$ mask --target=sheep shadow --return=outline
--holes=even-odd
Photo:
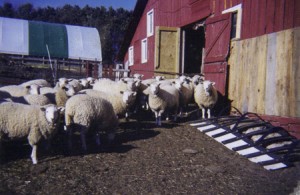
[[[218,91],[218,100],[215,105],[212,109],[211,111],[211,115],[216,117],[221,116],[227,116],[231,114],[232,108],[232,100],[230,100],[227,96],[222,94]],[[190,115],[189,120],[193,121],[197,120],[202,119],[202,115],[201,112],[202,112],[197,106],[192,108],[194,108],[194,109]],[[206,116],[207,118],[207,114],[206,112]]]
[[[28,144],[27,140],[16,140],[14,141],[2,141],[1,152],[0,156],[1,160],[0,159],[0,164],[6,164],[6,163],[22,159],[27,159],[31,160],[30,157],[32,149],[30,145]]]

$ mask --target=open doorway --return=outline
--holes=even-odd
[[[182,28],[182,61],[182,65],[181,69],[182,73],[189,74],[197,73],[197,74],[201,73],[201,69],[203,56],[203,50],[205,46],[205,33],[204,26],[200,23],[195,23]]]

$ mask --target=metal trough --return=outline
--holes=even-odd
[[[300,140],[292,136],[283,128],[274,126],[270,123],[263,120],[255,113],[240,114],[239,116],[222,116],[199,120],[191,123],[190,125],[196,128],[200,131],[211,137],[229,149],[247,158],[253,162],[261,165],[268,170],[275,170],[292,166],[294,161],[300,156]]]

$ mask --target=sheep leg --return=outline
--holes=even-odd
[[[166,121],[169,121],[169,114],[166,114]]]
[[[38,161],[37,160],[36,154],[37,150],[37,145],[33,144],[31,146],[32,148],[31,157],[33,164],[37,164]]]
[[[96,132],[95,137],[96,141],[96,145],[99,146],[101,145],[100,136],[99,132]]]
[[[5,153],[3,149],[2,141],[1,140],[1,136],[0,139],[0,163],[5,162],[3,161]]]
[[[161,109],[158,113],[158,126],[161,126],[161,116],[164,111],[162,110]]]
[[[183,111],[183,107],[180,107],[179,117],[182,117],[183,113],[182,115]]]
[[[84,130],[82,130],[80,134],[81,138],[82,146],[83,151],[87,151],[86,138],[86,131]]]
[[[211,118],[211,109],[209,109],[207,110],[208,116],[208,118]]]
[[[126,111],[125,116],[126,121],[128,122],[129,120],[129,113],[130,112]]]
[[[115,137],[115,133],[109,133],[108,136],[108,140],[110,144],[112,143]]]
[[[177,113],[175,113],[174,116],[173,120],[174,120],[175,123],[177,120]]]
[[[196,115],[197,119],[200,118],[200,109],[198,109],[196,113],[197,117]]]
[[[158,125],[158,112],[154,110],[151,110],[154,112],[156,121],[155,124]]]
[[[202,108],[202,118],[205,118],[205,108]]]
[[[72,129],[67,127],[66,129],[68,137],[68,147],[69,151],[72,151]]]

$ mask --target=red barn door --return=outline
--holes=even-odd
[[[221,15],[206,19],[206,35],[205,52],[204,67],[203,71],[206,79],[216,82],[215,86],[219,92],[225,95],[226,91],[227,69],[227,59],[229,52],[230,43],[231,23],[231,14],[229,13]]]

